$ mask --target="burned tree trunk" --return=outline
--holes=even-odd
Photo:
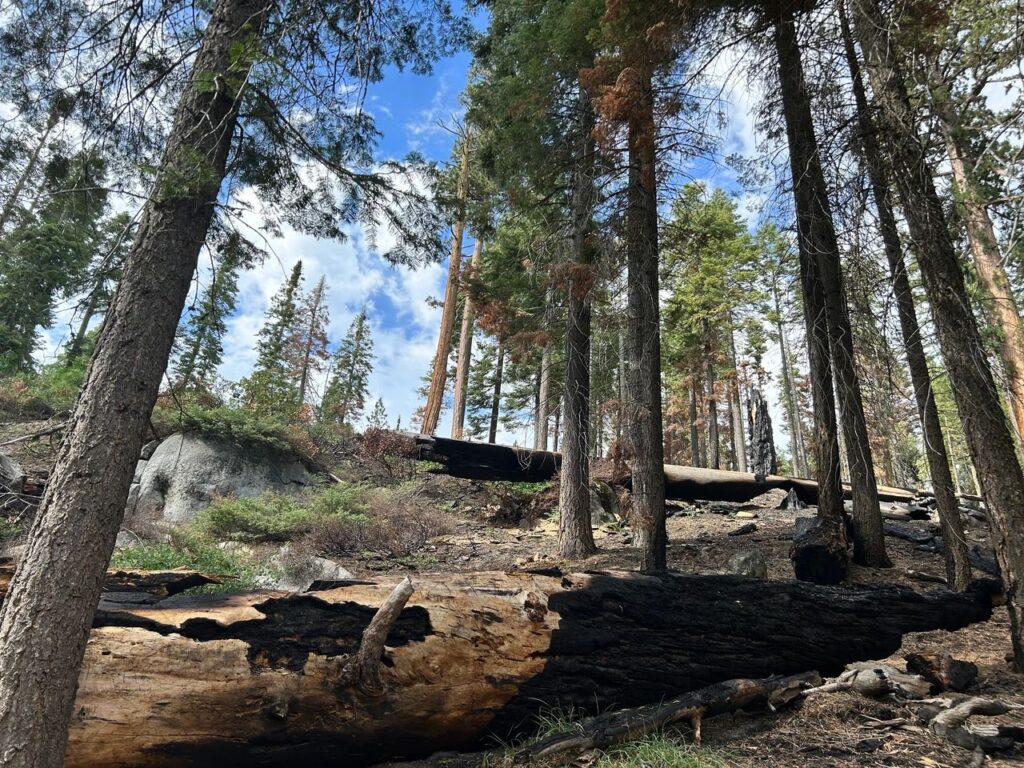
[[[150,606],[101,605],[88,646],[66,761],[67,768],[327,764],[343,754],[349,766],[477,747],[495,736],[505,738],[529,731],[539,707],[571,706],[584,713],[651,704],[733,678],[799,673],[811,669],[834,675],[851,661],[886,657],[898,648],[905,632],[958,628],[990,616],[990,589],[980,583],[965,592],[922,595],[898,586],[845,589],[719,576],[529,573],[469,573],[422,578],[412,585],[357,583],[309,594],[266,593],[180,597]]]
[[[776,474],[778,470],[771,419],[766,398],[760,390],[756,389],[752,393],[753,419],[751,442],[752,457],[751,462],[751,471],[758,476],[764,476]]]

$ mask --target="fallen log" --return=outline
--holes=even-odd
[[[446,474],[470,479],[539,482],[552,480],[560,468],[561,453],[421,435],[415,438],[418,458],[442,464]],[[816,505],[817,501],[817,483],[812,480],[773,475],[761,476],[748,473],[673,465],[665,465],[666,499],[746,502],[770,489],[793,490],[804,504]],[[879,500],[910,503],[916,497],[916,491],[879,485]],[[844,485],[844,493],[848,499],[851,493],[849,485]]]
[[[693,726],[695,743],[701,743],[701,722],[704,717],[758,707],[777,707],[788,703],[809,687],[820,685],[822,679],[815,671],[791,676],[778,676],[757,680],[730,680],[700,689],[664,703],[599,715],[582,722],[574,729],[552,735],[518,752],[515,756],[515,763],[528,764],[537,759],[565,753],[604,748],[635,739],[687,719]]]
[[[811,668],[835,674],[852,660],[886,657],[897,649],[905,632],[959,628],[991,614],[991,586],[979,582],[963,593],[934,592],[925,596],[897,586],[848,589],[735,577],[612,573],[481,573],[420,577],[410,597],[390,583],[356,583],[311,594],[264,593],[179,595],[148,606],[106,603],[97,613],[80,683],[67,756],[68,768],[135,766],[322,765],[344,755],[346,766],[427,755],[440,750],[465,750],[530,730],[540,706],[567,706],[583,713],[649,704],[728,679],[797,674]],[[364,634],[385,601],[392,607],[370,636],[389,626],[379,667],[367,676]],[[361,670],[351,670],[352,659],[363,659]]]
[[[157,571],[135,571],[114,569],[107,572],[101,597],[100,608],[109,607],[115,608],[127,603],[153,604],[192,588],[220,582],[217,578],[191,570],[184,569]],[[11,558],[4,557],[0,559],[0,601],[5,597],[16,567],[15,561]]]

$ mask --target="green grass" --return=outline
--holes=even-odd
[[[498,480],[486,483],[498,490],[532,495],[545,491],[552,487],[553,481],[527,482]]]
[[[259,564],[244,556],[221,549],[210,543],[195,538],[187,543],[175,544],[171,543],[145,544],[125,549],[115,550],[109,568],[131,570],[172,570],[178,568],[187,568],[208,574],[224,577],[221,583],[198,588],[195,591],[211,592],[256,589],[256,578],[260,569]]]
[[[599,753],[593,768],[727,768],[730,764],[727,755],[722,751],[693,745],[685,741],[688,736],[670,731],[651,734],[642,738],[613,747]],[[538,731],[534,741],[538,741],[556,734],[578,729],[583,715],[572,710],[548,709],[540,712],[537,717]]]
[[[602,753],[595,764],[596,768],[727,768],[729,763],[725,755],[720,751],[684,743],[677,738],[664,734],[652,734],[641,739],[614,747]]]

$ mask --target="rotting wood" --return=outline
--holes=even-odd
[[[789,676],[775,676],[757,680],[733,679],[705,687],[663,703],[599,715],[583,721],[571,730],[558,733],[541,740],[518,752],[515,757],[515,763],[528,764],[535,760],[569,752],[579,753],[591,749],[601,749],[638,738],[681,721],[690,721],[694,730],[694,741],[699,745],[701,741],[701,722],[703,718],[723,713],[765,707],[775,709],[795,699],[804,690],[822,683],[819,674],[813,671]]]
[[[566,706],[585,713],[650,704],[732,678],[755,678],[802,673],[809,667],[834,675],[852,660],[886,657],[898,649],[906,632],[958,628],[990,617],[992,584],[976,583],[963,593],[938,592],[922,595],[901,586],[842,588],[736,577],[621,573],[566,574],[553,570],[541,572],[423,575],[388,633],[378,669],[386,696],[367,695],[356,686],[337,686],[339,663],[357,655],[366,630],[397,582],[351,584],[319,592],[178,595],[152,605],[106,604],[99,612],[86,652],[67,757],[67,768],[126,768],[130,766],[221,766],[259,760],[261,765],[316,765],[345,754],[349,766],[485,746],[488,739],[528,733],[541,706]]]

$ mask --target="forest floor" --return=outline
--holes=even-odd
[[[571,764],[581,767],[673,768],[851,766],[954,768],[971,765],[972,754],[932,735],[917,723],[913,706],[893,700],[872,700],[848,691],[817,695],[776,713],[719,716],[703,722],[703,749],[670,753],[585,755]],[[414,558],[396,559],[364,552],[343,563],[357,576],[370,578],[391,572],[448,573],[558,566],[565,570],[629,570],[636,566],[637,556],[628,527],[618,522],[595,527],[598,555],[570,563],[556,556],[557,520],[549,511],[557,502],[556,490],[549,484],[532,485],[470,481],[414,471],[412,479],[425,503],[454,516],[454,530],[431,540]],[[686,573],[709,574],[727,572],[731,556],[756,550],[764,556],[769,579],[781,580],[793,577],[788,555],[795,517],[807,511],[760,508],[744,511],[757,517],[737,518],[738,505],[692,505],[672,504],[668,524],[670,569]],[[938,631],[907,635],[900,651],[885,662],[903,669],[905,652],[941,652],[977,664],[981,674],[969,693],[1024,705],[1024,677],[1012,674],[1005,656],[1011,651],[1006,611],[997,608],[992,619],[955,632]],[[934,587],[909,578],[908,571],[943,574],[942,556],[921,550],[911,542],[887,536],[886,542],[893,567],[882,571],[852,566],[850,583],[899,583],[923,592]],[[46,468],[54,447],[45,438],[1,448],[29,470]],[[1024,761],[1024,749],[986,759],[984,766],[1010,766]],[[40,425],[0,425],[0,443]],[[972,543],[985,541],[985,529],[973,523],[968,530]],[[685,728],[666,735],[672,742],[687,743],[691,737]],[[749,534],[730,536],[739,526],[753,521],[757,528]],[[482,763],[502,766],[508,759],[495,752]],[[482,764],[478,758],[461,758],[452,764]],[[1013,722],[1012,715],[992,720]],[[925,528],[929,522],[904,524]]]

